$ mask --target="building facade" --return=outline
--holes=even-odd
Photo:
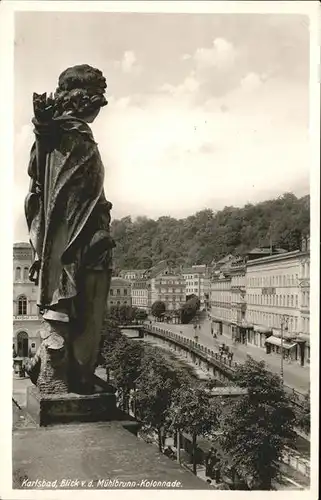
[[[133,281],[137,280],[142,279],[146,271],[146,270],[139,269],[141,270],[121,270],[119,273],[119,277],[133,282]]]
[[[286,252],[281,249],[276,249],[270,256],[267,250],[256,249],[250,253],[244,261],[228,256],[216,264],[211,280],[210,315],[214,334],[224,334],[244,344],[251,344],[272,354],[279,354],[281,350],[281,336],[283,349],[289,358],[303,365],[310,361],[310,312],[309,308],[310,298],[310,261],[309,238],[303,238],[301,250]]]
[[[29,281],[29,270],[33,261],[32,250],[29,244],[24,242],[20,243],[15,243],[13,247],[13,348],[18,356],[27,357],[31,354],[34,354],[40,345],[40,336],[39,332],[41,321],[37,305],[37,288],[34,283]]]
[[[247,332],[249,326],[246,320],[246,265],[244,260],[240,259],[232,262],[230,268],[231,312],[231,334],[232,338],[239,342],[244,343],[246,342]]]
[[[131,291],[132,306],[144,310],[149,313],[152,305],[151,300],[151,284],[149,280],[143,278],[132,282]]]
[[[302,365],[310,360],[309,315],[309,251],[307,246],[303,249],[278,255],[274,255],[252,260],[247,263],[246,282],[246,321],[253,326],[248,331],[247,341],[270,352],[280,353],[281,347],[281,335],[283,339],[283,348],[288,354],[289,358],[299,361]]]
[[[122,278],[116,277],[112,277],[110,287],[108,298],[108,307],[113,306],[123,306],[121,305],[132,306],[131,289],[131,285],[132,285],[130,281]]]
[[[232,301],[231,286],[231,275],[220,273],[213,276],[211,281],[210,296],[210,315],[212,323],[213,331],[215,334],[220,335],[224,334],[230,336],[232,331],[232,314],[231,305]]]
[[[154,283],[155,292],[154,296],[155,300],[159,300],[165,303],[166,309],[168,311],[174,311],[179,309],[185,303],[186,299],[186,284],[185,280],[182,275],[167,272],[160,275],[153,279]]]
[[[209,271],[206,265],[196,265],[189,268],[183,268],[181,273],[186,282],[186,296],[194,294],[199,298],[200,302],[200,309],[208,308],[209,303],[210,287],[210,282]]]

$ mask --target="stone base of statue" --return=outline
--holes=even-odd
[[[98,377],[95,377],[95,391],[91,394],[62,393],[56,394],[41,393],[37,387],[29,387],[27,390],[27,411],[36,423],[40,426],[46,426],[55,424],[83,422],[95,422],[121,420],[121,413],[116,406],[116,401],[115,390]]]

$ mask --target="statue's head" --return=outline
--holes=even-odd
[[[91,123],[96,117],[103,106],[107,105],[107,101],[104,95],[107,87],[106,80],[101,71],[86,64],[78,65],[68,68],[59,76],[58,85],[54,96],[55,102],[56,115],[70,114]]]

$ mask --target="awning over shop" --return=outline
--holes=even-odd
[[[265,340],[265,344],[266,343],[272,344],[277,346],[281,346],[281,338],[275,337],[276,336],[271,336]],[[288,349],[290,349],[296,346],[296,343],[291,343],[284,341],[283,342],[283,348]]]
[[[234,326],[236,326],[240,328],[253,328],[253,324],[248,323],[244,322],[239,322],[233,321],[230,323]]]
[[[296,342],[307,342],[309,345],[310,341],[310,336],[307,334],[301,334],[295,338]]]
[[[256,332],[261,333],[268,334],[272,334],[272,329],[270,328],[260,327],[256,327],[254,328]]]

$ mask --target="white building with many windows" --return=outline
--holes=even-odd
[[[132,282],[131,291],[132,306],[147,311],[145,312],[150,312],[151,306],[151,284],[149,280],[145,279],[140,279]]]
[[[246,263],[238,259],[228,256],[221,261],[221,265],[216,267],[211,280],[211,305],[210,314],[214,333],[227,335],[244,344],[248,343],[265,350],[269,353],[280,353],[281,347],[281,336],[283,336],[283,347],[288,357],[302,364],[310,361],[310,312],[309,308],[310,294],[310,266],[309,237],[302,240],[302,249],[291,252],[277,251],[269,256],[266,249],[256,249],[249,253]]]
[[[188,296],[194,294],[199,298],[200,302],[200,309],[207,308],[209,303],[210,287],[210,280],[209,273],[208,269],[206,265],[195,265],[188,268],[183,268],[181,273],[186,282],[186,295]]]
[[[18,356],[26,357],[31,353],[35,353],[40,344],[40,336],[39,332],[41,321],[37,305],[37,288],[34,283],[29,281],[29,269],[33,261],[32,250],[30,244],[24,242],[20,243],[15,243],[13,247],[13,347]]]
[[[185,303],[186,299],[186,284],[185,280],[182,275],[176,274],[169,272],[164,272],[164,274],[159,275],[154,279],[155,295],[155,300],[158,300],[164,302],[166,307],[166,311],[174,311],[179,309]]]
[[[277,255],[272,255],[247,262],[246,283],[246,321],[253,326],[247,333],[247,341],[261,348],[267,348],[268,352],[279,352],[281,342],[280,338],[282,333],[284,340],[283,347],[292,359],[296,359],[303,364],[310,359],[309,320],[309,250],[308,243],[300,250]]]
[[[214,333],[219,334],[217,335],[223,334],[231,336],[232,317],[233,317],[231,306],[232,301],[231,286],[231,275],[221,273],[212,277],[210,293],[210,314]]]

